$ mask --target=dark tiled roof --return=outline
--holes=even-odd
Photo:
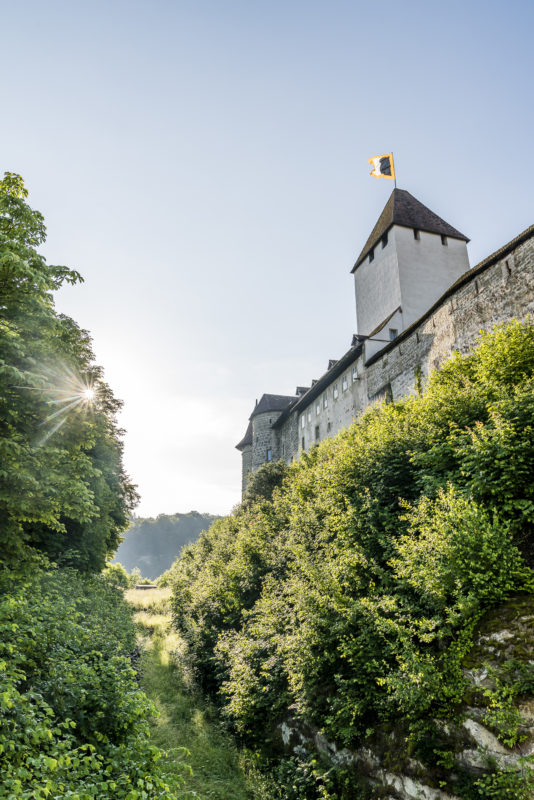
[[[284,410],[278,419],[273,423],[272,428],[279,428],[284,422],[294,411],[301,412],[318,396],[323,392],[328,385],[358,358],[362,351],[363,345],[363,340],[357,339],[355,344],[326,372],[319,379],[312,383],[312,387],[302,396]]]
[[[382,321],[364,338],[369,338],[375,337],[378,332],[382,330],[384,327],[396,313],[400,311],[402,314],[402,308],[400,305],[396,308]]]
[[[269,394],[264,394],[254,409],[250,417],[251,420],[256,414],[274,411],[283,411],[298,398],[294,396],[288,396]]]
[[[437,234],[441,234],[468,242],[469,238],[450,225],[411,195],[408,191],[395,188],[392,193],[352,270],[353,273],[370,251],[380,240],[383,235],[394,225],[406,227]]]
[[[252,423],[250,420],[246,432],[242,440],[236,445],[236,449],[241,451],[246,447],[244,446],[252,445],[253,442]]]

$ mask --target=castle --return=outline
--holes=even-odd
[[[245,435],[235,447],[242,452],[242,489],[246,487],[249,474],[271,460],[284,459],[288,464],[318,442],[331,436],[354,421],[370,404],[384,399],[395,400],[417,390],[431,371],[458,349],[462,354],[472,349],[480,331],[495,324],[534,313],[534,225],[473,268],[469,266],[466,236],[439,217],[405,190],[395,188],[352,269],[355,284],[357,328],[348,351],[338,360],[331,360],[325,373],[309,387],[297,387],[295,395],[264,394],[253,409]]]

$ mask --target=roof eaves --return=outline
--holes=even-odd
[[[383,321],[378,324],[375,328],[366,338],[371,338],[375,336],[391,319],[399,310],[402,314],[402,308],[400,305],[389,314]]]
[[[395,188],[390,196],[371,233],[351,271],[352,274],[367,257],[370,251],[376,247],[381,238],[394,226],[416,229],[423,232],[446,235],[447,237],[469,242],[469,238],[463,234],[418,200],[406,190]]]
[[[351,270],[352,275],[364,261],[369,254],[370,251],[376,247],[383,235],[389,232],[393,226],[406,228],[413,230],[411,226],[396,222],[392,222],[388,227],[384,229],[380,237],[369,247],[364,251],[363,251]],[[466,244],[470,242],[469,238],[463,235],[456,236],[451,233],[447,233],[446,236],[451,239],[455,239],[466,242]],[[427,227],[420,226],[417,230],[428,233],[432,233],[435,235],[439,235],[439,234]]]
[[[296,400],[295,396],[276,395],[264,393],[250,415],[249,419],[251,419],[258,414],[271,412],[284,411],[286,407]]]
[[[246,446],[252,445],[253,441],[252,422],[249,421],[245,434],[241,441],[235,446],[238,450],[242,451]]]

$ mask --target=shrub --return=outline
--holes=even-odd
[[[104,579],[112,586],[123,588],[128,588],[130,585],[130,577],[122,564],[118,563],[115,564],[107,563],[104,570],[103,575]]]
[[[69,569],[38,573],[18,586],[9,575],[3,574],[0,607],[0,749],[1,756],[0,791],[1,797],[42,798],[51,796],[87,798],[103,796],[117,798],[152,797],[171,798],[172,794],[160,777],[158,767],[159,751],[149,744],[148,721],[155,709],[139,689],[129,656],[135,642],[130,612],[119,592],[100,578],[84,579]]]
[[[456,355],[440,370],[433,374],[422,396],[371,409],[345,431],[324,442],[285,470],[274,492],[257,493],[227,518],[218,522],[176,561],[172,571],[174,620],[187,639],[206,686],[217,692],[225,714],[237,730],[262,740],[289,704],[340,743],[353,744],[366,738],[377,725],[391,725],[402,715],[415,732],[424,720],[451,714],[465,691],[461,662],[472,646],[474,627],[485,609],[517,592],[534,590],[533,576],[527,565],[533,540],[534,500],[531,476],[534,472],[534,323],[530,320],[498,328],[482,336],[478,348],[469,356]]]

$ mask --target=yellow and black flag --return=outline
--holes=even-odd
[[[378,155],[368,159],[369,163],[373,165],[373,170],[369,173],[374,177],[379,178],[381,177],[395,180],[395,174],[393,158],[393,153],[383,155]]]

